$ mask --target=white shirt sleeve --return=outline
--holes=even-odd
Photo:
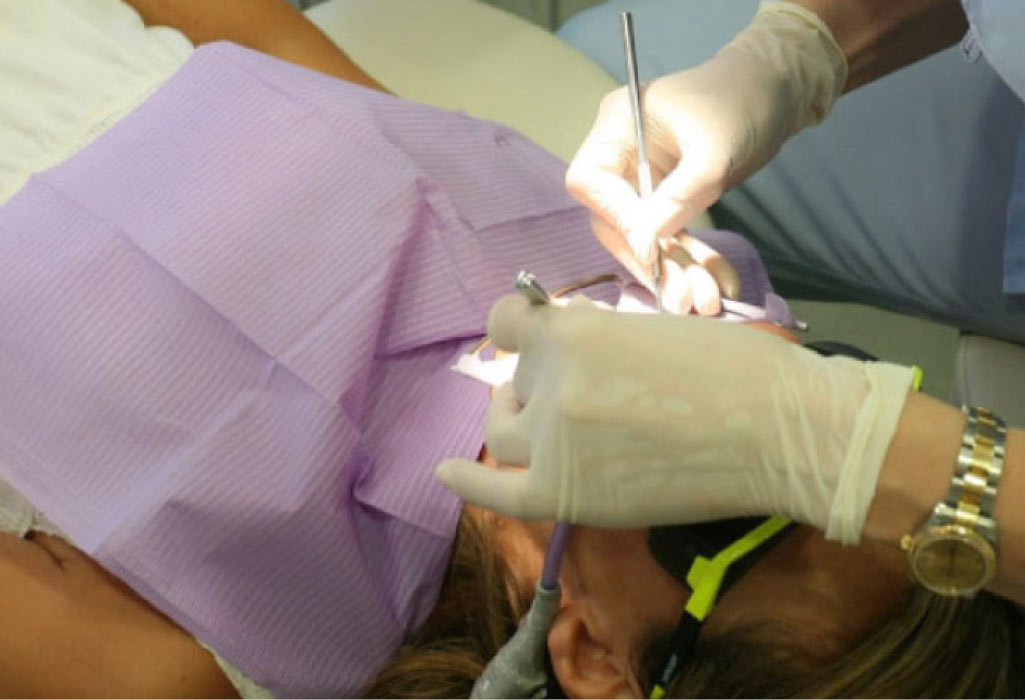
[[[0,0],[0,92],[4,97],[0,102],[0,204],[12,196],[31,175],[56,164],[81,149],[142,101],[179,67],[192,52],[192,45],[182,33],[166,27],[146,28],[134,9],[119,0]]]

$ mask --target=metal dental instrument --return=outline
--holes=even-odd
[[[562,558],[570,537],[572,526],[569,522],[557,522],[547,547],[541,577],[537,584],[533,601],[516,632],[488,664],[472,690],[471,698],[526,698],[543,697],[547,684],[547,674],[545,668],[545,655],[548,632],[559,611],[561,592],[558,576]],[[515,287],[534,305],[549,304],[551,297],[531,273],[521,269],[516,278]]]
[[[551,298],[547,291],[539,284],[533,274],[525,270],[520,270],[517,275],[515,282],[516,289],[528,299],[532,305],[544,305],[549,303]]]
[[[639,193],[642,199],[648,199],[652,194],[652,178],[646,143],[644,114],[640,93],[637,62],[634,39],[632,16],[630,12],[622,12],[621,19],[626,65],[637,149],[637,174]],[[663,251],[656,238],[656,258],[652,271],[657,311],[664,312],[663,297]]]

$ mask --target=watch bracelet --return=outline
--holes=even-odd
[[[1002,471],[1006,436],[1006,424],[1000,417],[985,407],[967,407],[962,408],[967,420],[947,499],[936,506],[931,520],[944,524],[955,524],[975,529],[994,544],[996,539],[996,527],[994,512],[997,489]]]

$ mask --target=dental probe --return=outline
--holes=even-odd
[[[548,632],[560,608],[561,590],[558,578],[562,559],[573,527],[569,522],[557,522],[547,547],[541,576],[536,586],[534,598],[529,609],[512,638],[497,652],[473,687],[471,698],[526,698],[543,697],[547,686],[547,675],[545,667],[545,654]],[[516,278],[514,287],[534,305],[544,305],[549,303],[551,297],[531,273],[521,269]]]
[[[650,198],[653,192],[651,169],[647,150],[643,107],[640,93],[637,62],[634,39],[632,16],[630,12],[622,12],[621,19],[629,90],[632,112],[635,128],[635,135],[637,151],[637,174],[639,193],[642,199]],[[656,258],[652,272],[656,302],[656,307],[659,312],[664,311],[663,298],[663,251],[656,238]]]
[[[531,305],[545,305],[549,303],[551,298],[547,291],[538,282],[533,274],[525,270],[520,270],[517,275],[515,282],[515,288],[530,301]]]
[[[571,524],[567,522],[557,522],[548,546],[539,587],[549,590],[558,590],[558,576],[563,552],[567,544],[571,530]],[[522,269],[517,275],[515,282],[516,289],[527,298],[532,305],[538,306],[550,303],[552,297],[540,284],[532,273]]]

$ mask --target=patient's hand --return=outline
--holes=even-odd
[[[0,696],[9,697],[234,697],[236,693],[211,656],[193,638],[80,551],[59,538],[34,533],[25,539],[0,533]]]

